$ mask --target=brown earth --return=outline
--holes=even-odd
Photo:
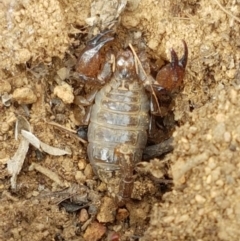
[[[0,63],[0,94],[2,98],[0,105],[0,201],[0,240],[37,240],[147,240],[239,240],[240,210],[239,202],[240,194],[240,105],[238,99],[240,92],[240,1],[211,1],[202,0],[168,1],[152,0],[130,1],[121,16],[119,35],[123,32],[125,36],[133,32],[140,32],[147,47],[148,54],[161,62],[169,59],[169,50],[172,46],[181,55],[183,38],[189,47],[189,58],[183,92],[176,101],[175,118],[181,124],[174,133],[174,151],[161,159],[153,159],[149,165],[149,172],[157,177],[166,171],[173,178],[174,186],[172,190],[162,195],[162,185],[156,184],[142,171],[137,176],[132,200],[124,208],[117,208],[112,198],[108,196],[106,185],[96,178],[86,156],[86,146],[70,129],[74,131],[79,123],[75,115],[76,111],[71,104],[74,95],[79,87],[69,76],[69,70],[76,60],[75,56],[85,43],[87,34],[93,30],[86,25],[85,21],[90,13],[90,2],[69,0],[31,1],[17,1],[9,0],[1,3],[0,44],[1,48]],[[14,155],[20,143],[14,139],[15,119],[20,115],[25,116],[29,121],[35,135],[44,142],[56,147],[71,149],[72,155],[58,157],[41,153],[31,146],[17,181],[17,191],[10,188],[10,176],[7,170],[7,161]],[[57,204],[69,197],[86,205],[76,212],[68,212]],[[50,178],[36,169],[28,169],[33,162],[52,171]],[[54,172],[60,178],[59,183],[51,176]],[[66,129],[50,124],[54,121]],[[73,207],[66,203],[68,210]],[[9,98],[12,103],[4,102]],[[71,190],[65,188],[72,186]]]

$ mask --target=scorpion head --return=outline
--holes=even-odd
[[[126,79],[131,80],[136,77],[135,63],[133,55],[131,51],[129,50],[123,50],[119,52],[116,58],[116,65],[115,78],[119,80]]]

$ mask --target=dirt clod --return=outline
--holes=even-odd
[[[79,170],[84,170],[86,166],[86,160],[82,159],[80,161],[79,159],[78,166]]]
[[[86,179],[86,177],[83,173],[82,171],[77,171],[75,175],[75,177],[76,181],[82,184],[85,183]]]
[[[79,221],[82,223],[86,222],[89,218],[89,215],[86,209],[81,209],[80,213],[79,214]]]
[[[87,164],[84,170],[84,173],[87,179],[92,179],[94,174],[93,171],[92,166],[89,164]]]
[[[106,231],[106,227],[104,225],[97,222],[94,222],[90,224],[83,236],[86,241],[96,241],[100,240],[103,235],[104,235]]]
[[[31,104],[37,101],[37,97],[33,91],[33,90],[27,87],[22,87],[24,88],[16,88],[13,93],[13,99],[19,103],[20,104]]]
[[[4,80],[0,80],[0,95],[2,95],[4,93],[9,93],[11,90],[11,86],[9,82]]]
[[[73,103],[74,98],[73,91],[72,87],[69,85],[65,83],[65,84],[57,86],[54,89],[54,95],[55,95],[61,99],[64,103],[69,104]]]
[[[144,221],[147,217],[149,213],[150,209],[150,207],[148,203],[142,201],[138,203],[128,203],[126,206],[129,212],[129,217],[131,226],[132,225],[140,225],[144,223]]]
[[[115,219],[115,214],[117,207],[115,202],[112,198],[106,197],[105,197],[101,200],[101,204],[99,212],[97,216],[97,220],[102,223],[108,223],[108,222],[112,223]]]

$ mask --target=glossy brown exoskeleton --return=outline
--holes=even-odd
[[[94,104],[91,111],[90,122],[88,129],[88,156],[94,170],[101,180],[110,185],[113,190],[109,190],[116,195],[117,199],[120,204],[124,203],[126,199],[130,198],[133,187],[133,173],[135,165],[142,160],[143,149],[145,149],[149,134],[156,123],[155,117],[164,118],[167,116],[167,108],[170,108],[173,95],[181,88],[187,61],[187,44],[183,41],[185,51],[183,57],[179,60],[174,50],[171,50],[171,62],[160,70],[155,80],[149,77],[150,72],[148,63],[140,58],[141,64],[136,62],[136,57],[130,49],[123,50],[119,50],[115,57],[116,58],[114,71],[108,83],[104,85],[96,95]],[[92,78],[99,79],[99,70],[105,70],[99,67],[104,65],[98,56],[100,48],[107,42],[113,39],[110,37],[105,37],[101,34],[94,38],[86,47],[80,56],[76,68],[80,75],[85,80]],[[88,62],[90,68],[86,68]],[[93,66],[97,66],[97,71]],[[116,183],[112,180],[118,180]],[[94,65],[89,64],[94,62]]]
[[[108,30],[100,34],[95,37],[89,41],[84,49],[80,52],[78,60],[76,66],[76,70],[78,73],[80,78],[88,82],[92,82],[95,84],[99,84],[97,83],[104,84],[105,80],[109,78],[111,74],[111,66],[109,62],[106,60],[111,56],[107,54],[109,53],[104,53],[101,51],[105,44],[115,39],[111,36],[106,35],[112,31]]]
[[[177,55],[175,51],[171,48],[171,62],[159,70],[156,77],[156,81],[151,86],[154,91],[151,95],[151,120],[149,134],[149,139],[151,143],[161,143],[165,139],[170,137],[172,133],[175,124],[173,111],[175,103],[175,98],[184,87],[183,80],[187,63],[188,53],[188,49],[185,41],[182,41],[184,46],[184,53],[183,57],[179,60]],[[156,126],[158,126],[158,131],[156,131]]]

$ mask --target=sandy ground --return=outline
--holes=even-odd
[[[1,47],[0,64],[0,93],[2,100],[0,104],[0,201],[0,240],[37,240],[73,241],[78,240],[232,240],[239,240],[240,210],[239,202],[240,194],[240,174],[239,170],[240,150],[240,108],[238,98],[240,91],[240,1],[210,1],[203,0],[167,1],[153,0],[129,1],[127,7],[122,13],[118,31],[120,36],[126,36],[134,32],[140,32],[149,56],[162,62],[169,59],[169,50],[172,46],[181,56],[182,52],[182,39],[186,40],[189,50],[189,57],[184,84],[184,91],[176,98],[175,117],[179,124],[174,133],[174,151],[163,158],[152,160],[149,165],[151,174],[165,173],[172,178],[174,185],[170,191],[167,185],[154,183],[145,172],[137,172],[133,198],[124,208],[118,208],[108,194],[106,185],[96,178],[86,157],[86,143],[81,142],[75,133],[68,130],[76,130],[82,113],[72,104],[73,98],[81,92],[83,86],[71,78],[69,71],[75,62],[79,50],[84,46],[87,36],[97,30],[87,26],[86,20],[90,15],[90,1],[78,2],[69,0],[32,1],[9,0],[1,3],[0,43]],[[54,156],[43,153],[31,146],[28,151],[22,170],[17,180],[17,190],[12,190],[10,184],[10,176],[7,170],[7,160],[13,157],[20,143],[14,139],[15,122],[19,115],[24,116],[29,122],[35,135],[42,141],[52,146],[71,150],[72,155]],[[106,8],[102,7],[98,9],[101,18]],[[45,168],[43,172],[39,171],[39,166]],[[51,170],[50,174],[46,176],[46,171]],[[57,122],[61,127],[52,125]]]

